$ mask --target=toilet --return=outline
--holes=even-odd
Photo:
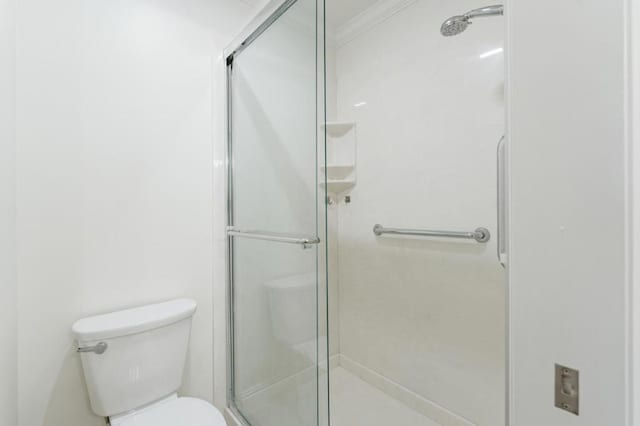
[[[196,398],[178,397],[177,392],[181,385],[188,345],[192,318],[196,309],[196,303],[189,299],[180,299],[81,319],[72,325],[72,330],[77,341],[92,409],[95,414],[108,418],[111,426],[225,426],[226,422],[220,412],[208,402]]]

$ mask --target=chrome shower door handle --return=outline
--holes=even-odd
[[[77,352],[80,353],[94,353],[98,355],[100,355],[104,353],[108,348],[108,344],[104,342],[101,342],[93,346],[83,347],[78,347]]]
[[[497,256],[500,263],[503,267],[506,267],[507,261],[507,245],[506,218],[507,198],[506,175],[506,139],[503,135],[498,144],[497,151]]]

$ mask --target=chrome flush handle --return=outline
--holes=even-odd
[[[104,353],[108,348],[108,344],[104,342],[101,342],[97,344],[97,345],[85,347],[78,347],[77,352],[80,353],[94,353],[100,355]]]

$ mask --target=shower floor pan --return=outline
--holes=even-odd
[[[413,409],[399,400],[377,388],[342,366],[338,365],[331,367],[330,386],[330,405],[331,426],[472,426],[471,423],[455,421],[436,421]],[[316,410],[315,396],[317,388],[314,374],[302,374],[278,383],[240,400],[241,410],[251,424],[263,426],[316,426],[318,422],[312,417]],[[320,420],[320,424],[326,423]]]
[[[388,426],[392,425],[413,426],[442,426],[426,417],[364,381],[342,367],[338,366],[332,369],[331,374],[331,426]]]

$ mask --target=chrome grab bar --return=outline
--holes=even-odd
[[[104,353],[108,348],[108,344],[104,342],[101,342],[93,346],[83,347],[78,347],[77,350],[78,353],[94,353],[98,355],[100,355]]]
[[[506,241],[506,199],[507,195],[506,190],[506,160],[506,145],[505,147],[506,140],[503,135],[497,146],[497,245],[497,256],[500,263],[503,267],[506,267],[507,258]]]
[[[262,240],[301,245],[305,248],[309,248],[310,246],[319,244],[321,240],[317,237],[296,235],[293,234],[277,233],[255,230],[245,230],[237,229],[231,226],[227,228],[227,235],[230,236],[245,238]]]
[[[481,227],[477,228],[475,231],[469,232],[445,231],[424,230],[414,229],[386,228],[379,224],[377,224],[373,227],[373,231],[376,236],[380,236],[384,234],[417,236],[438,237],[452,238],[469,239],[473,239],[480,243],[487,243],[490,239],[490,233],[488,229]]]

